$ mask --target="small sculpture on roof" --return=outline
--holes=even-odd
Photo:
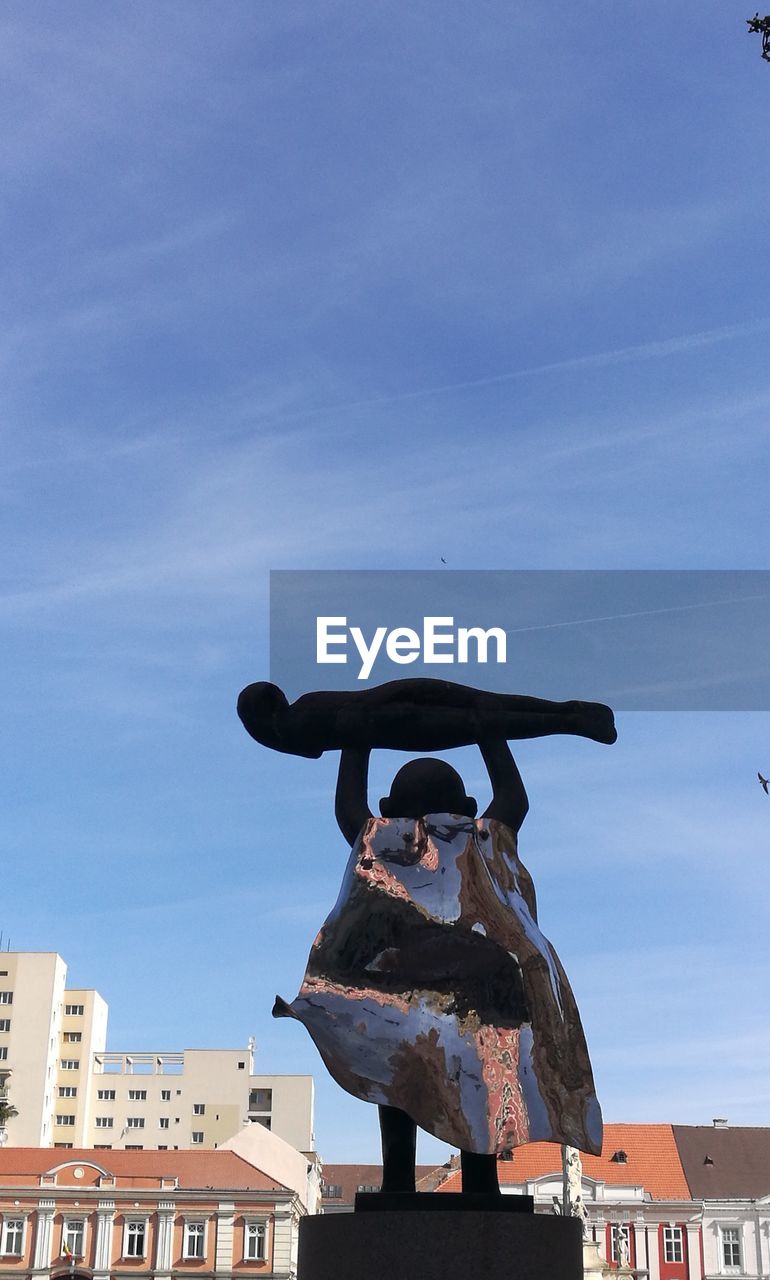
[[[761,18],[758,11],[754,17],[746,20],[749,32],[762,35],[762,50],[761,55],[763,59],[770,61],[770,14]]]

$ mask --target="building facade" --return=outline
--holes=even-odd
[[[5,1147],[0,1153],[0,1280],[126,1280],[130,1277],[157,1280],[196,1276],[219,1280],[253,1277],[293,1280],[296,1270],[298,1224],[306,1209],[298,1195],[232,1152],[67,1151]]]
[[[709,1280],[730,1276],[749,1277],[753,1280],[766,1280],[770,1275],[770,1129],[764,1127],[730,1126],[723,1120],[715,1120],[711,1126],[674,1126],[675,1137],[692,1195],[700,1204],[704,1279]]]
[[[67,988],[65,962],[55,953],[0,953],[0,1086],[18,1114],[5,1124],[7,1145],[136,1149],[216,1148],[250,1122],[272,1130],[299,1151],[315,1150],[313,1126],[314,1092],[312,1076],[267,1075],[253,1072],[253,1043],[244,1049],[117,1052],[107,1051],[108,1007],[97,991]]]
[[[377,1164],[335,1164],[323,1164],[323,1179],[321,1187],[321,1205],[323,1214],[354,1212],[356,1194],[360,1192],[377,1192],[381,1189],[382,1177],[382,1166]],[[446,1166],[439,1167],[416,1165],[416,1191],[421,1192],[433,1191],[445,1175]]]
[[[606,1125],[602,1155],[582,1157],[582,1196],[589,1234],[610,1266],[616,1266],[624,1252],[642,1280],[722,1280],[729,1276],[753,1280],[770,1280],[770,1128],[731,1128],[721,1119],[710,1126]],[[504,1194],[532,1194],[536,1212],[551,1213],[562,1200],[561,1148],[553,1144],[535,1143],[514,1150],[510,1158],[498,1162],[499,1181]],[[460,1190],[460,1169],[451,1169],[438,1188],[439,1192]]]

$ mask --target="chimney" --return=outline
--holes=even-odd
[[[713,1127],[716,1129],[728,1129],[728,1122],[726,1118],[714,1118],[712,1121]]]

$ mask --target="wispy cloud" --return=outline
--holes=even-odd
[[[368,398],[344,400],[303,409],[268,420],[268,427],[344,411],[367,409],[478,389],[484,389],[524,379],[587,369],[597,369],[639,361],[663,359],[761,334],[770,331],[770,317],[761,317],[744,323],[690,333],[566,358],[552,362],[504,371],[479,378],[421,387],[393,394]],[[590,441],[581,443],[580,448],[591,448]]]

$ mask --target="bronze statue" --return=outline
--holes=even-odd
[[[506,739],[563,732],[612,743],[616,736],[611,710],[596,703],[557,703],[475,690],[445,681],[406,680],[354,693],[312,693],[290,706],[275,685],[248,686],[239,699],[239,713],[252,736],[275,749],[313,756],[329,749],[342,749],[335,802],[338,825],[352,850],[336,904],[314,942],[299,995],[290,1004],[277,997],[274,1015],[295,1017],[305,1024],[334,1079],[355,1096],[379,1104],[383,1147],[383,1191],[414,1192],[414,1157],[417,1125],[461,1149],[464,1191],[497,1191],[496,1154],[528,1141],[551,1140],[597,1154],[601,1148],[601,1115],[577,1007],[559,958],[538,928],[534,884],[518,857],[517,834],[529,807],[526,792]],[[493,799],[481,818],[458,773],[442,760],[411,760],[396,775],[376,817],[369,810],[367,791],[369,753],[374,745],[408,750],[437,750],[477,742],[492,784]]]

